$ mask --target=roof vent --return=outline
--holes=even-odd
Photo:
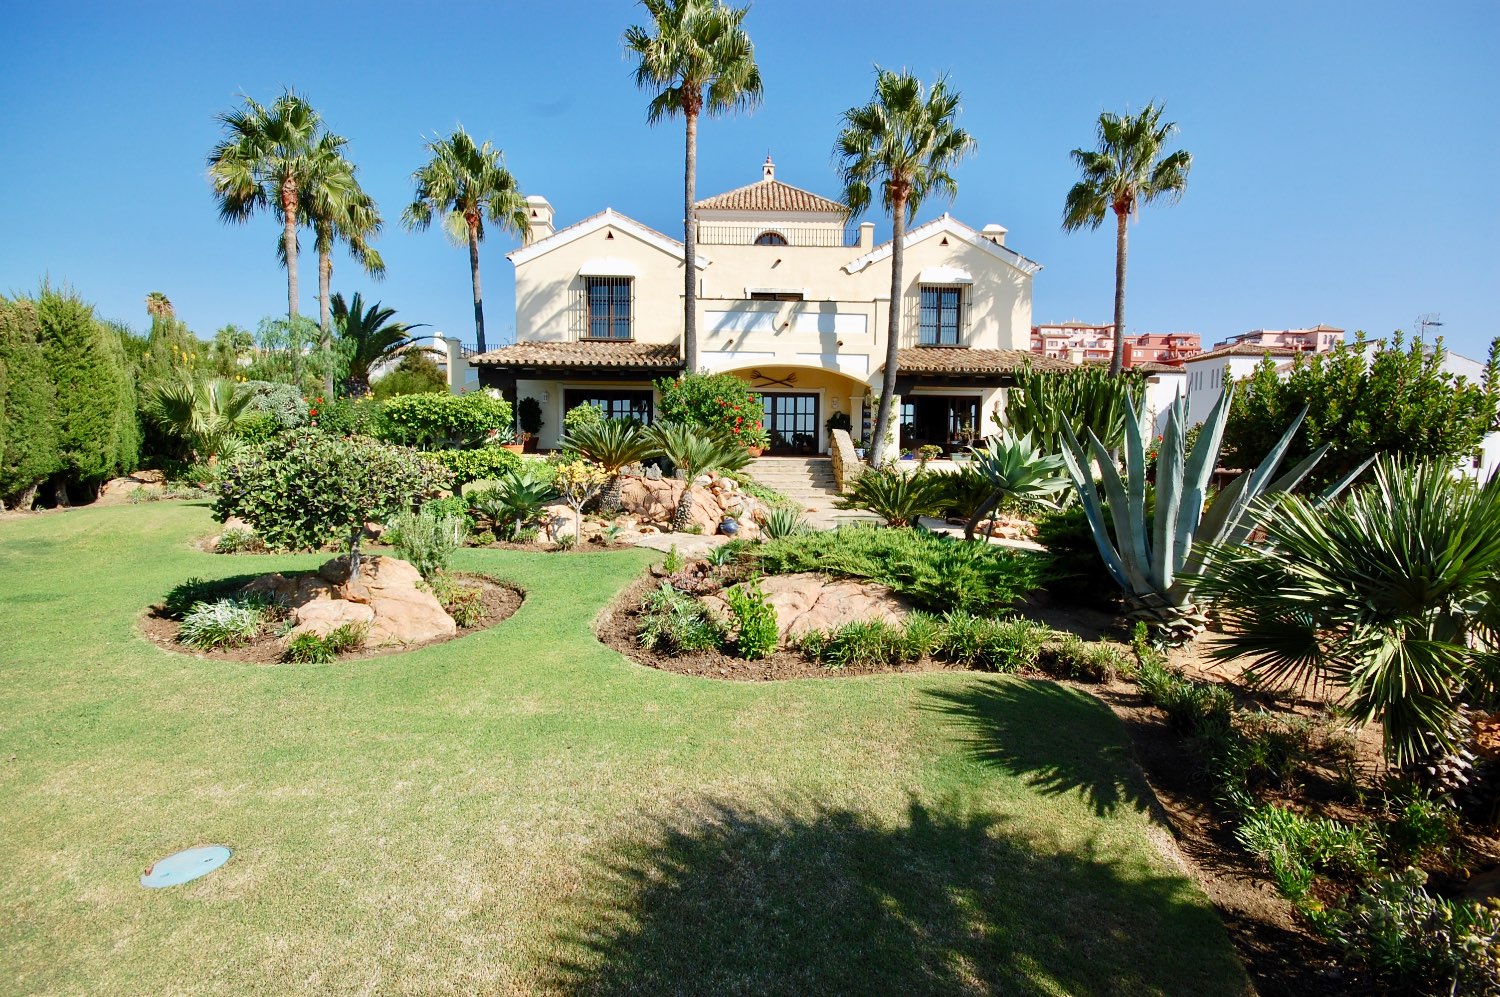
[[[763,179],[767,181],[774,180],[775,174],[775,165],[769,153],[763,165]]]
[[[991,223],[984,226],[981,232],[981,236],[996,245],[1004,247],[1006,235],[1008,230],[1004,227],[996,223]]]

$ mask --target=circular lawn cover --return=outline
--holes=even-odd
[[[227,862],[232,853],[228,847],[212,845],[187,849],[161,859],[147,867],[141,878],[141,886],[149,888],[161,888],[188,882],[214,871]]]

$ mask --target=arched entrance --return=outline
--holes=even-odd
[[[831,445],[828,421],[841,414],[848,417],[852,435],[858,439],[866,435],[867,386],[862,380],[826,368],[778,364],[765,364],[724,371],[747,381],[762,397],[763,421],[771,441],[770,453],[776,455],[808,455],[826,453]]]

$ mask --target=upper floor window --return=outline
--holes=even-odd
[[[959,345],[960,339],[962,300],[962,288],[957,286],[922,286],[920,290],[919,345]]]
[[[631,278],[625,277],[585,277],[588,314],[587,337],[593,339],[631,339]]]
[[[788,246],[788,241],[781,233],[774,231],[766,231],[757,236],[754,241],[754,245],[761,246]]]

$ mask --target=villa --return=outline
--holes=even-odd
[[[847,413],[856,437],[869,438],[887,351],[892,245],[875,243],[873,221],[849,229],[843,204],[778,180],[769,156],[757,182],[697,201],[697,319],[700,369],[744,377],[761,395],[773,453],[820,453],[829,447],[827,420]],[[584,403],[599,405],[609,415],[651,419],[657,401],[651,381],[682,372],[684,244],[610,208],[558,230],[552,205],[542,196],[530,197],[530,236],[510,257],[515,267],[516,343],[471,358],[481,385],[514,400],[533,397],[542,405],[541,447],[556,446],[567,410]],[[902,446],[951,446],[995,432],[994,409],[1014,371],[1026,363],[1048,368],[1072,365],[1029,353],[1033,278],[1042,267],[1006,245],[1006,228],[994,223],[976,229],[947,214],[911,229],[906,236],[898,378]]]

